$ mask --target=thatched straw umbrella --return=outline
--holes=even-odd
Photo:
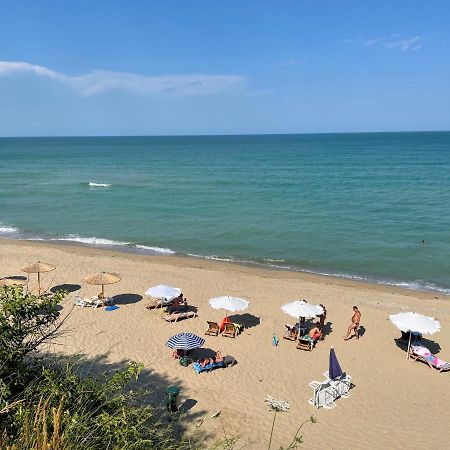
[[[121,277],[117,274],[105,272],[100,272],[87,277],[83,280],[90,284],[95,285],[101,285],[102,287],[102,296],[104,299],[104,287],[105,285],[114,284],[120,281]]]
[[[37,273],[38,283],[38,292],[39,296],[41,294],[40,275],[41,273],[45,273],[50,272],[56,269],[56,266],[42,262],[39,261],[26,267],[21,269],[24,272],[29,273],[27,274],[33,273]]]

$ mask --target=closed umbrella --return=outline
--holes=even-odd
[[[161,285],[154,286],[148,289],[145,293],[147,295],[152,297],[159,298],[171,299],[175,297],[178,297],[181,293],[181,289],[179,288],[168,286],[163,284],[159,284]]]
[[[120,281],[121,279],[120,275],[113,273],[104,272],[100,272],[87,277],[83,280],[90,284],[95,285],[101,285],[102,287],[102,296],[104,299],[104,287],[105,285],[114,284]]]
[[[172,349],[176,349],[185,350],[185,351],[194,349],[200,347],[205,343],[204,339],[194,334],[185,332],[173,336],[167,341],[166,346]]]
[[[39,261],[26,267],[21,269],[23,272],[30,273],[37,273],[38,283],[38,296],[41,293],[40,276],[41,273],[46,273],[52,271],[56,269],[56,266],[42,262]]]
[[[215,309],[225,309],[228,313],[228,311],[235,312],[245,310],[249,306],[249,302],[246,300],[241,298],[229,296],[223,296],[221,297],[211,298],[209,301],[210,306]]]
[[[441,330],[439,321],[432,317],[425,316],[421,314],[413,312],[406,312],[388,316],[392,323],[401,331],[410,333],[407,352],[407,360],[409,357],[409,352],[411,344],[411,334],[414,332],[422,334],[433,334]]]
[[[343,375],[343,372],[337,359],[334,348],[332,347],[330,348],[329,361],[329,369],[328,373],[331,380],[333,380]]]

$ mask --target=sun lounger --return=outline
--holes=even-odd
[[[418,360],[424,362],[428,364],[430,368],[436,368],[439,372],[450,371],[450,363],[445,361],[441,360],[431,353],[425,346],[421,345],[411,345],[410,350],[410,358],[414,361]]]
[[[176,322],[180,320],[197,317],[196,313],[192,311],[188,311],[190,312],[175,313],[163,316],[162,317],[165,321],[170,322]]]
[[[308,351],[312,351],[312,350],[317,342],[317,340],[314,340],[308,336],[303,336],[305,337],[300,338],[296,347],[298,349],[300,349]]]
[[[78,296],[76,296],[75,299],[75,305],[78,306],[82,307],[91,306],[86,300]]]
[[[314,389],[313,396],[308,402],[312,405],[318,408],[322,407],[329,409],[333,408],[337,405],[333,401],[340,396],[337,390],[329,381],[321,382],[314,381],[309,384]]]
[[[218,362],[210,363],[203,367],[197,362],[196,361],[193,365],[194,370],[199,374],[203,372],[209,372],[215,369],[220,368],[227,368],[226,364],[222,361]]]
[[[206,335],[217,336],[219,335],[220,329],[219,324],[216,322],[207,321],[208,327],[208,328],[205,333]]]
[[[174,299],[175,298],[167,299],[164,298],[160,299],[154,299],[149,302],[146,307],[148,309],[152,309],[164,307],[169,306],[173,303]]]
[[[228,337],[235,338],[237,335],[239,331],[238,325],[237,327],[236,324],[232,323],[226,323],[225,326],[223,333],[222,331],[222,336],[224,337]]]
[[[298,336],[298,331],[297,327],[286,324],[285,326],[286,328],[283,338],[288,340],[295,341],[297,340]]]

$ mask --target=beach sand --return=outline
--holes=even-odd
[[[55,264],[58,269],[43,276],[43,286],[69,284],[75,289],[66,300],[63,314],[73,309],[65,325],[68,331],[50,350],[66,356],[78,353],[90,358],[89,371],[94,372],[122,368],[132,359],[145,365],[140,383],[153,389],[156,403],[163,401],[166,386],[176,385],[181,388],[180,403],[191,407],[182,422],[193,431],[200,425],[210,442],[223,436],[222,421],[227,435],[240,434],[242,443],[253,449],[266,449],[273,417],[264,401],[266,394],[289,402],[290,410],[277,416],[272,448],[288,444],[301,422],[316,414],[318,423],[305,425],[302,430],[305,449],[409,449],[448,448],[450,440],[449,411],[450,373],[439,373],[422,363],[404,359],[407,353],[393,341],[401,335],[388,318],[388,314],[412,310],[439,318],[442,328],[439,333],[426,337],[432,341],[431,350],[441,347],[439,357],[450,361],[450,299],[438,294],[411,291],[295,272],[269,270],[192,258],[142,256],[83,247],[5,240],[0,241],[0,276],[22,275],[20,268],[37,260]],[[325,303],[332,331],[312,352],[297,350],[294,342],[283,340],[284,324],[296,322],[280,310],[285,302],[303,298],[314,304]],[[206,338],[204,347],[234,356],[238,362],[236,366],[198,375],[191,367],[181,367],[172,357],[165,343],[172,335],[188,330]],[[333,410],[316,409],[307,403],[313,392],[308,382],[322,379],[327,368],[330,345],[334,347],[341,366],[353,379],[355,386],[349,399],[338,399]],[[159,310],[149,311],[144,293],[148,287],[162,283],[181,287],[190,304],[198,307],[198,318],[170,324],[163,321]],[[234,321],[250,325],[237,339],[205,336],[206,320],[220,321],[226,313],[209,308],[208,298],[222,295],[232,295],[247,298],[251,306]],[[123,277],[120,283],[105,287],[106,294],[115,296],[120,309],[110,312],[99,309],[73,307],[74,295],[89,296],[97,294],[101,288],[83,283],[84,276],[103,270],[118,273]],[[362,312],[363,337],[344,342],[343,337],[350,322],[354,303]],[[279,347],[272,347],[273,332],[280,338]],[[210,416],[221,409],[221,420]]]

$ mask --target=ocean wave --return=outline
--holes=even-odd
[[[90,187],[110,187],[111,185],[112,184],[102,183],[90,182],[88,183]]]
[[[70,235],[63,237],[58,237],[46,239],[41,240],[60,241],[66,241],[77,242],[90,245],[99,245],[120,246],[129,245],[129,243],[116,241],[112,240],[94,237],[83,237],[75,235]]]
[[[10,226],[2,225],[0,225],[0,233],[13,233],[18,232],[18,229],[14,227]]]
[[[148,246],[137,244],[135,245],[130,245],[133,247],[138,249],[154,251],[155,252],[166,254],[174,254],[177,253],[173,250],[169,248],[162,248],[158,247]]]

